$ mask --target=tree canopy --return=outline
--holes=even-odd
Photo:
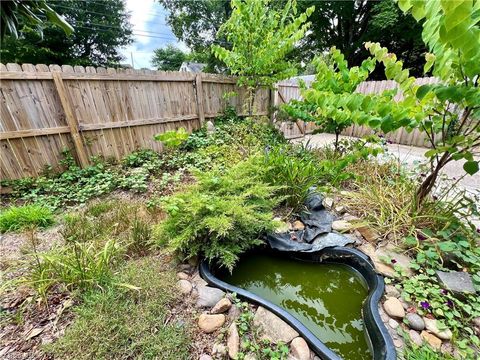
[[[5,36],[0,53],[3,62],[58,64],[104,66],[118,65],[122,58],[118,48],[128,45],[132,40],[132,32],[124,2],[120,0],[110,0],[102,1],[86,0],[80,1],[67,0],[50,2],[50,6],[74,28],[74,32],[70,36],[66,36],[63,30],[53,24],[48,23],[43,26],[43,36],[28,22],[20,21],[22,31],[18,39],[11,35]]]
[[[166,48],[160,48],[155,50],[152,60],[152,64],[159,70],[168,71],[178,71],[181,65],[187,58],[187,54],[173,45],[169,44]]]
[[[426,48],[421,38],[422,29],[421,24],[416,22],[410,14],[404,14],[395,4],[393,0],[371,1],[364,0],[356,1],[337,1],[297,0],[298,11],[302,12],[315,4],[315,10],[309,18],[312,24],[301,45],[288,56],[298,63],[307,63],[316,55],[326,51],[332,46],[342,51],[350,65],[360,65],[363,59],[368,55],[363,46],[365,41],[374,41],[386,45],[404,61],[406,67],[410,68],[415,76],[422,74],[422,61]],[[198,51],[206,49],[215,42],[225,47],[231,46],[224,37],[215,37],[222,24],[228,19],[232,11],[229,0],[208,0],[200,1],[178,0],[158,0],[169,11],[168,22],[172,27],[174,34],[191,48]],[[287,0],[269,2],[269,8],[280,8],[284,6]],[[384,76],[380,69],[374,72],[371,76],[379,78]]]

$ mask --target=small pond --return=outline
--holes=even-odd
[[[254,253],[242,258],[232,273],[220,272],[216,275],[222,280],[230,284],[249,291],[281,307],[302,322],[310,331],[343,359],[354,360],[372,358],[364,328],[361,310],[363,301],[368,296],[368,289],[363,277],[350,267],[342,264],[332,263],[320,263],[306,262],[289,258],[261,253]]]

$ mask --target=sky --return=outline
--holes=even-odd
[[[153,68],[150,60],[153,55],[153,50],[172,44],[187,52],[189,50],[184,43],[178,41],[172,32],[170,26],[166,23],[166,19],[168,12],[157,2],[153,0],[126,0],[126,5],[127,9],[130,13],[130,21],[132,25],[134,36],[134,42],[126,48],[121,49],[121,53],[125,56],[124,63],[132,64],[132,54],[134,68]]]

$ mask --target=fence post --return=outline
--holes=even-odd
[[[201,127],[205,122],[204,103],[203,90],[202,77],[201,73],[200,73],[196,75],[195,80],[196,99],[197,103],[198,116],[200,123]]]
[[[64,83],[62,77],[61,72],[52,72],[52,75],[56,89],[58,93],[62,106],[66,116],[66,120],[69,127],[74,144],[76,152],[80,162],[81,168],[88,166],[89,163],[88,160],[79,131],[78,125],[68,99]]]

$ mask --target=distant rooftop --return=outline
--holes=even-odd
[[[179,71],[183,72],[200,73],[206,66],[207,65],[202,63],[188,62],[183,62],[180,67],[179,70]]]

